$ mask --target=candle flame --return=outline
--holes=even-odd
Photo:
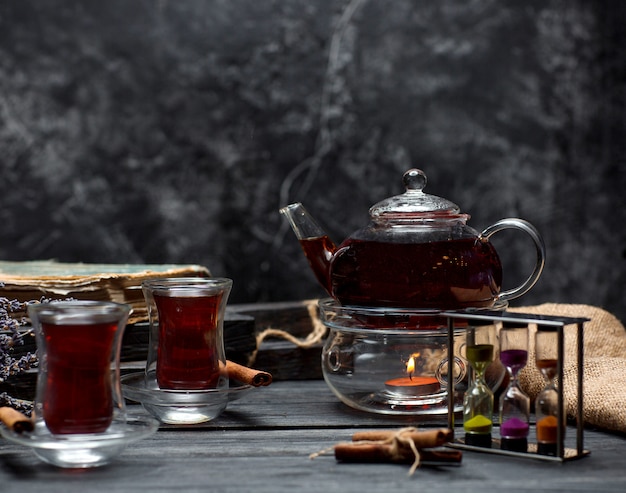
[[[415,370],[415,358],[418,358],[420,355],[419,351],[418,353],[413,353],[410,357],[406,365],[406,370],[410,380],[412,380],[412,377]]]

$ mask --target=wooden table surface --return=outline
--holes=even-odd
[[[350,464],[337,462],[332,454],[310,459],[310,454],[332,447],[337,442],[350,440],[352,433],[358,429],[397,428],[415,423],[413,419],[369,414],[354,410],[339,402],[322,380],[274,382],[271,386],[252,390],[239,400],[231,402],[227,410],[215,421],[206,425],[184,429],[163,427],[153,436],[131,445],[111,465],[87,470],[65,470],[44,464],[28,449],[0,439],[0,491],[25,493],[170,491],[191,492],[197,491],[275,493],[315,492],[416,491],[440,492],[467,491],[552,491],[585,492],[626,491],[626,437],[590,430],[584,431],[585,448],[591,451],[590,455],[570,462],[558,463],[464,451],[461,466],[418,469],[413,476],[408,476],[409,466],[392,464]],[[140,406],[131,405],[128,410],[134,414],[143,412]]]

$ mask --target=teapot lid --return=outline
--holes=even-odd
[[[413,168],[404,173],[403,180],[406,190],[403,194],[390,197],[376,204],[370,208],[370,216],[374,219],[390,219],[401,220],[447,218],[465,216],[460,214],[459,206],[443,198],[434,195],[430,195],[423,192],[427,182],[426,174],[420,169]]]

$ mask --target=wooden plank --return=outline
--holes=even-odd
[[[263,369],[272,373],[275,380],[293,380],[322,379],[321,362],[321,352],[324,341],[302,347],[287,341],[279,336],[272,336],[263,340],[253,361],[253,366]],[[234,312],[254,316],[257,335],[268,329],[287,332],[302,341],[315,331],[315,324],[320,322],[317,318],[317,299],[291,302],[279,302],[260,304],[248,304],[234,305],[229,308]]]
[[[131,445],[110,466],[86,471],[64,471],[42,463],[27,449],[0,439],[0,483],[4,491],[61,493],[125,491],[216,491],[268,493],[318,492],[333,493],[372,491],[428,491],[432,493],[456,491],[482,492],[486,490],[547,492],[567,491],[622,492],[626,483],[626,437],[591,430],[586,432],[586,446],[593,451],[590,456],[574,462],[559,464],[469,452],[465,452],[460,467],[423,468],[408,476],[408,466],[388,464],[339,464],[331,453],[311,459],[309,455],[330,448],[336,443],[349,440],[354,432],[368,426],[379,417],[365,413],[352,413],[346,406],[340,405],[321,381],[300,382],[279,382],[253,392],[229,405],[229,411],[215,422],[232,423],[228,426],[179,430],[161,430],[151,437]]]
[[[323,380],[312,380],[304,382],[290,381],[274,382],[270,386],[253,389],[239,400],[231,402],[224,413],[217,420],[193,427],[217,430],[227,430],[243,428],[266,429],[288,428],[293,429],[320,428],[366,427],[406,426],[420,422],[424,424],[445,425],[447,417],[444,415],[438,418],[428,417],[419,418],[368,413],[350,408],[341,402],[331,391]],[[163,428],[178,429],[182,427],[166,424]]]
[[[233,304],[228,306],[224,326],[224,344],[227,358],[242,364],[247,364],[271,372],[275,381],[286,380],[322,379],[320,360],[323,342],[307,347],[299,347],[278,337],[265,339],[256,353],[256,335],[268,328],[282,330],[300,338],[308,336],[314,328],[311,309],[316,313],[316,300],[309,301],[282,302],[259,304]],[[149,331],[147,321],[127,326],[123,337],[121,359],[127,368],[137,369],[143,367],[147,354]],[[17,398],[33,400],[36,381],[36,372],[31,371],[11,377],[8,381],[0,384],[0,392],[5,392]],[[35,337],[30,335],[25,338],[24,344],[14,348],[14,355],[18,357],[23,354],[36,351]]]
[[[226,312],[224,326],[224,341],[226,357],[239,363],[246,364],[256,348],[255,327],[253,317],[240,313],[232,313]],[[130,325],[126,328],[123,336],[121,357],[122,367],[131,370],[137,371],[144,368],[147,356],[149,336],[149,325],[145,322]],[[37,370],[31,370],[11,377],[4,382],[0,383],[0,392],[7,392],[10,396],[21,399],[33,400],[35,394]],[[13,354],[17,357],[26,353],[36,351],[36,344],[34,335],[27,335],[24,341],[24,345],[13,347]]]
[[[321,356],[322,344],[316,344],[310,347],[301,348],[289,342],[280,341],[267,341],[262,344],[258,351],[254,360],[253,366],[271,372],[276,381],[285,380],[322,379],[321,360]]]
[[[241,313],[226,311],[224,323],[224,343],[227,354],[238,361],[245,360],[256,350],[255,322],[252,316]],[[133,361],[146,360],[147,356],[149,337],[149,325],[146,321],[128,325],[124,332],[122,343],[121,361]],[[28,352],[34,353],[36,349],[35,335],[31,333],[24,336],[24,344],[13,347],[13,354],[18,357]]]
[[[246,362],[256,349],[255,328],[254,318],[241,313],[227,312],[224,321],[224,346],[228,358],[241,363]],[[149,338],[149,324],[145,322],[127,326],[124,334],[122,344],[121,361],[127,362],[134,361],[145,361],[147,357]]]
[[[229,305],[229,310],[235,313],[245,314],[253,317],[255,320],[257,334],[268,328],[272,328],[280,330],[284,330],[297,337],[305,337],[314,329],[313,320],[310,313],[317,314],[317,300],[304,300],[302,301],[257,303],[253,304],[237,304]]]

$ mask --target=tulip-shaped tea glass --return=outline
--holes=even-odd
[[[153,399],[141,401],[144,407],[164,423],[192,424],[208,421],[219,415],[225,408],[228,402],[228,379],[225,372],[225,355],[223,339],[223,321],[228,298],[232,285],[232,280],[225,278],[170,278],[144,281],[142,287],[147,304],[150,323],[150,341],[145,373],[145,389],[153,392]]]
[[[485,371],[494,358],[494,350],[496,342],[496,331],[494,325],[469,325],[466,330],[465,358],[471,366],[473,374],[468,388],[464,395],[463,408],[463,423],[465,434],[465,444],[470,445],[490,448],[492,427],[494,395],[485,380]]]
[[[528,447],[530,399],[520,388],[518,378],[519,372],[526,366],[528,358],[528,328],[526,324],[513,322],[504,322],[499,334],[500,360],[507,370],[510,376],[509,385],[500,397],[499,406],[500,411],[499,415],[500,425],[501,449],[519,452],[526,452]]]
[[[127,305],[109,302],[87,301],[64,301],[28,305],[28,313],[35,332],[39,362],[36,396],[33,411],[35,423],[34,431],[18,436],[8,433],[4,436],[15,442],[32,447],[37,455],[45,461],[61,467],[93,467],[105,464],[121,452],[128,443],[146,436],[157,430],[158,423],[154,420],[132,419],[128,417],[121,391],[119,360],[122,336],[130,311]]]
[[[536,366],[540,371],[546,382],[546,386],[538,395],[535,402],[537,445],[538,454],[555,456],[557,452],[558,408],[558,393],[555,382],[558,366],[558,333],[555,327],[538,325],[535,337]],[[561,430],[565,431],[564,425]]]

